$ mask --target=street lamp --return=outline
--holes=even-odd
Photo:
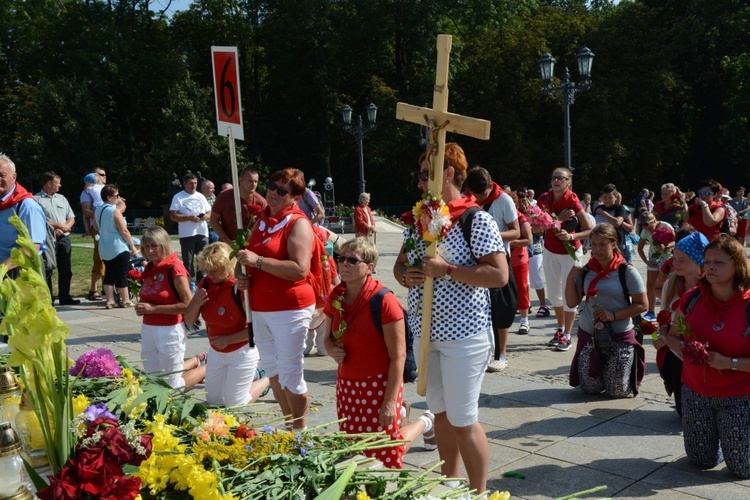
[[[344,124],[344,130],[348,132],[358,140],[359,150],[359,175],[360,193],[365,192],[364,164],[363,151],[363,138],[370,132],[376,129],[376,123],[377,107],[371,102],[366,109],[368,124],[363,124],[362,116],[357,113],[357,124],[352,126],[352,108],[348,105],[344,105],[341,110]]]
[[[571,171],[575,170],[571,163],[570,115],[570,107],[575,101],[577,95],[590,87],[591,68],[595,54],[585,46],[576,55],[581,81],[577,83],[570,81],[570,74],[568,68],[565,68],[563,80],[558,87],[552,83],[554,67],[556,60],[548,53],[543,54],[538,61],[544,85],[543,92],[556,98],[564,106],[564,127],[565,167]]]

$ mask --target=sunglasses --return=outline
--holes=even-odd
[[[707,196],[715,194],[712,191],[708,190],[698,190],[697,193],[698,196]]]
[[[282,196],[282,197],[287,195],[291,192],[286,188],[274,182],[272,182],[268,184],[267,189],[269,191],[276,191],[278,195]]]
[[[353,257],[349,257],[341,255],[336,257],[336,261],[340,264],[348,263],[350,265],[354,266],[364,261],[360,259]]]
[[[423,170],[418,173],[418,178],[420,181],[427,182],[429,179],[429,171],[427,170]]]
[[[568,177],[562,176],[552,176],[551,179],[553,181],[568,181],[569,179]]]

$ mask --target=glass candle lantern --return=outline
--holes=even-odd
[[[21,455],[32,467],[38,468],[49,464],[46,452],[45,442],[40,423],[36,413],[31,406],[28,400],[28,395],[24,393],[19,411],[15,419],[15,429],[20,438],[22,445]]]
[[[0,423],[4,422],[8,422],[14,425],[14,419],[19,410],[21,399],[21,390],[14,374],[10,368],[4,365],[0,367]]]
[[[22,447],[19,437],[8,422],[0,423],[0,479],[0,498],[4,498],[13,496],[19,493],[22,489],[23,462],[19,454]]]

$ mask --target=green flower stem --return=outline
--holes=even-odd
[[[607,485],[602,485],[590,489],[581,491],[565,496],[556,498],[555,500],[572,500],[581,496],[588,495],[597,492],[602,491],[607,489]]]

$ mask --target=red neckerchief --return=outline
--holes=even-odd
[[[33,195],[29,192],[22,186],[16,182],[15,186],[15,190],[4,201],[0,201],[0,211],[8,209],[14,207],[18,203],[22,201],[27,198],[33,198]]]
[[[500,197],[504,193],[503,188],[493,181],[491,183],[491,189],[490,193],[486,199],[482,203],[482,205],[487,205],[491,203]]]
[[[261,221],[266,223],[262,232],[265,233],[274,228],[286,217],[291,214],[293,215],[306,216],[299,208],[296,203],[282,209],[274,216],[270,216],[270,206],[267,206],[263,211],[260,217]],[[256,230],[260,230],[260,223],[256,228]]]
[[[711,290],[711,285],[699,282],[698,286],[700,290],[701,297],[705,297],[710,306],[710,310],[714,324],[720,321],[724,311],[739,303],[747,302],[750,298],[750,290],[740,291],[737,292],[725,302],[719,301],[713,294]]]
[[[152,261],[147,264],[142,275],[144,279],[148,276],[151,276],[160,272],[173,265],[180,260],[178,253],[174,252],[164,258],[157,264]]]
[[[447,204],[450,212],[451,222],[455,223],[463,213],[467,209],[474,206],[479,207],[474,196],[469,195],[467,196],[463,196],[457,199],[452,201]]]
[[[598,273],[588,286],[586,293],[586,302],[588,302],[590,297],[590,292],[595,289],[595,285],[601,278],[605,277],[609,279],[609,273],[618,269],[621,263],[625,262],[625,260],[619,253],[615,252],[612,260],[606,269],[602,269],[601,265],[596,258],[592,257],[587,264],[587,267],[592,271]]]
[[[351,304],[347,304],[344,298],[346,293],[347,287],[346,283],[342,281],[339,285],[335,287],[331,294],[333,297],[342,297],[341,305],[344,311],[339,313],[347,325],[351,324],[351,320],[358,314],[363,305],[369,304],[375,294],[382,288],[382,284],[368,275],[362,288],[357,296]],[[338,311],[334,309],[334,315]]]
[[[663,199],[654,203],[654,207],[657,212],[662,215],[666,215],[677,210],[679,207],[674,204],[669,205],[669,207],[666,206],[666,203]]]
[[[554,193],[552,189],[540,196],[539,200],[544,206],[548,212],[558,214],[564,210],[573,207],[578,200],[577,196],[569,189],[566,190],[562,196],[557,202],[553,202],[554,198]]]

